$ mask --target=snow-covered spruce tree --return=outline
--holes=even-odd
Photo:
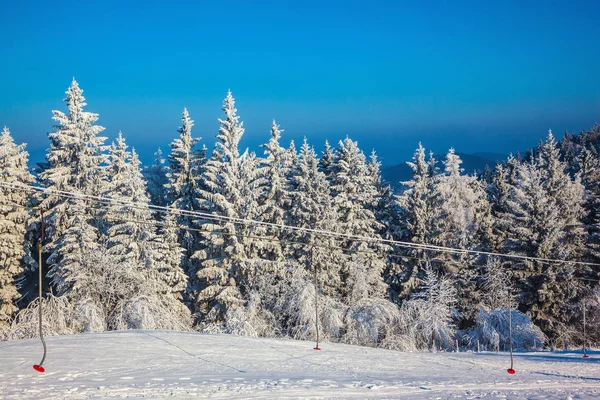
[[[178,129],[179,137],[173,140],[169,157],[169,169],[168,176],[169,182],[166,186],[168,203],[172,207],[185,211],[197,211],[201,208],[198,201],[199,189],[199,180],[205,160],[201,151],[193,149],[201,139],[192,137],[192,130],[194,123],[189,116],[188,112],[185,107],[181,118],[182,126]],[[199,233],[190,230],[182,229],[179,232],[179,242],[185,250],[183,265],[186,272],[192,277],[198,269],[193,266],[190,258],[199,248]],[[194,228],[195,217],[184,215],[177,215],[177,224],[185,228]]]
[[[287,174],[288,170],[286,150],[280,146],[279,142],[282,131],[273,119],[270,133],[271,138],[267,144],[262,145],[266,158],[261,161],[260,196],[258,200],[260,219],[266,222],[281,225],[286,223],[289,206],[289,186]],[[283,250],[278,240],[263,241],[258,249],[260,257],[273,262],[273,271],[277,270],[284,260]],[[267,227],[261,227],[254,233],[267,236],[272,239],[284,239],[285,233],[279,229]]]
[[[377,187],[371,178],[365,156],[356,143],[346,137],[339,145],[334,154],[331,194],[338,219],[336,226],[336,231],[346,234],[377,238],[382,225],[376,220],[373,210],[377,204]],[[365,296],[377,298],[385,297],[386,286],[383,280],[383,270],[386,263],[383,246],[363,240],[340,240],[340,246],[345,250],[353,252],[360,251],[366,251],[359,256],[355,253],[345,258],[341,263],[341,271],[342,285],[339,293],[350,303],[361,299]],[[349,267],[356,262],[365,263],[366,274],[360,277],[353,273],[358,270]],[[357,290],[359,285],[367,285],[367,291]]]
[[[320,171],[316,154],[305,139],[300,152],[291,180],[291,190],[290,225],[301,228],[335,231],[337,223],[337,214],[331,204],[331,200],[329,183],[324,173]],[[338,248],[338,241],[331,237],[305,232],[294,231],[290,236],[293,243],[287,245],[286,251],[288,258],[304,266],[308,272],[314,273],[316,267],[318,283],[326,295],[338,297],[342,286],[340,266],[344,256]]]
[[[537,163],[542,179],[544,189],[550,201],[549,206],[556,210],[557,216],[554,226],[546,225],[544,232],[556,233],[557,236],[547,235],[537,248],[537,256],[567,260],[576,260],[581,259],[585,252],[585,233],[581,221],[583,214],[584,189],[579,177],[572,180],[566,170],[566,166],[560,159],[560,153],[551,131],[549,131],[546,141],[538,150]],[[559,328],[551,320],[561,323],[570,322],[569,308],[578,296],[576,289],[579,285],[575,278],[584,276],[588,271],[579,266],[555,263],[544,269],[544,278],[541,283],[536,289],[537,304],[532,307],[533,316],[547,332],[551,333]]]
[[[51,144],[38,176],[40,184],[47,189],[79,193],[87,195],[99,195],[104,191],[105,179],[104,164],[106,160],[104,141],[107,139],[98,135],[105,129],[95,124],[99,115],[82,110],[87,104],[76,81],[74,80],[67,91],[65,101],[68,108],[68,114],[58,111],[53,111],[53,118],[56,123],[54,131],[48,134]],[[63,233],[74,226],[76,217],[78,227],[93,237],[98,234],[97,229],[101,227],[101,219],[93,211],[94,204],[77,199],[68,199],[52,195],[46,195],[40,205],[46,212],[46,243],[43,251],[49,255],[48,264],[54,284],[61,287],[58,291],[65,292],[64,282],[68,282],[71,271],[62,262],[61,257],[66,255],[64,248],[59,250],[56,245],[60,240],[64,245],[71,239],[63,238]],[[86,223],[91,225],[89,229],[81,225]],[[74,231],[71,235],[80,235]],[[85,215],[94,215],[91,218]],[[34,262],[32,267],[37,268]]]
[[[584,211],[584,215],[581,220],[586,228],[588,237],[587,252],[585,258],[596,262],[600,262],[600,226],[598,222],[600,218],[600,164],[598,153],[600,150],[600,125],[596,124],[589,130],[584,131],[577,135],[565,134],[561,146],[561,155],[562,159],[567,165],[568,170],[572,176],[579,176],[585,189],[585,200],[583,204]],[[591,270],[591,278],[597,278],[597,270],[594,274]]]
[[[120,296],[112,306],[112,310],[108,321],[109,328],[116,329],[180,329],[189,324],[189,312],[180,300],[187,283],[186,277],[181,267],[181,249],[177,252],[177,245],[173,241],[173,232],[165,229],[158,236],[150,208],[146,185],[140,169],[140,162],[135,151],[128,152],[123,138],[120,134],[117,143],[111,146],[109,173],[110,183],[107,195],[127,203],[111,203],[104,217],[109,225],[106,241],[107,251],[121,267],[122,273],[143,278],[139,285],[132,286]],[[159,313],[170,312],[171,318],[161,323]],[[164,224],[173,230],[172,216],[166,215]]]
[[[518,167],[516,183],[510,202],[511,213],[506,216],[510,229],[503,247],[506,252],[536,257],[561,259],[566,261],[579,258],[584,253],[581,246],[583,230],[579,221],[583,196],[582,186],[578,180],[571,180],[566,173],[566,166],[559,159],[558,148],[550,133],[547,142],[541,146],[536,157]],[[520,309],[525,312],[552,338],[563,332],[564,325],[571,317],[570,308],[578,295],[578,283],[576,278],[585,272],[573,264],[565,263],[544,263],[524,261],[514,262],[512,266],[520,293]]]
[[[493,219],[492,238],[492,248],[497,251],[501,251],[503,243],[507,240],[511,224],[510,218],[511,208],[510,200],[512,195],[513,187],[515,183],[514,178],[511,173],[511,165],[515,165],[515,160],[511,155],[506,163],[498,164],[495,168],[492,175],[491,182],[487,187],[488,200],[489,200]]]
[[[566,165],[560,160],[560,151],[551,131],[549,131],[546,141],[539,150],[538,155],[538,164],[541,170],[547,193],[553,200],[559,212],[560,217],[564,226],[564,244],[567,248],[568,258],[572,258],[581,257],[584,251],[585,232],[580,221],[583,216],[584,189],[579,176],[572,180],[567,172]]]
[[[18,281],[24,272],[25,240],[26,229],[29,213],[23,206],[29,205],[28,192],[0,187],[0,246],[1,250],[0,255],[0,332],[8,326],[8,321],[18,309],[15,302],[20,296],[18,289]],[[33,183],[35,179],[27,168],[28,154],[25,150],[25,144],[16,145],[8,128],[4,127],[0,137],[0,182],[7,184],[23,184],[28,185]]]
[[[431,244],[433,240],[436,197],[435,183],[439,178],[436,167],[436,162],[432,153],[426,161],[425,149],[420,143],[413,156],[413,162],[407,163],[412,170],[412,180],[404,183],[407,187],[398,201],[400,209],[400,231],[402,240],[420,244]],[[418,285],[420,280],[423,276],[423,270],[428,255],[422,250],[403,249],[397,248],[396,252],[405,253],[410,257],[399,266],[395,264],[396,268],[391,268],[386,274],[387,278],[395,297],[406,298]]]
[[[285,173],[289,178],[289,174],[291,174],[294,167],[298,161],[298,154],[295,143],[292,139],[288,148],[285,152],[283,159]]]
[[[377,203],[373,202],[374,207],[373,210],[376,218],[381,224],[379,235],[388,239],[396,238],[400,238],[400,226],[399,215],[400,211],[398,206],[396,197],[390,185],[383,182],[380,169],[381,164],[375,151],[373,150],[367,163],[370,178],[377,190]]]
[[[377,191],[376,201],[372,202],[373,211],[377,220],[381,224],[378,233],[381,237],[388,239],[399,239],[401,236],[400,221],[399,217],[400,211],[397,200],[392,188],[389,184],[383,182],[380,169],[381,165],[375,150],[373,150],[367,163],[370,178]],[[390,259],[387,264],[398,261]]]
[[[434,228],[435,236],[432,243],[440,246],[471,250],[488,249],[491,244],[491,231],[492,227],[490,206],[484,189],[484,184],[473,176],[462,175],[460,166],[462,162],[451,148],[444,163],[446,173],[441,175],[435,186],[438,196],[437,200],[439,205],[436,209]],[[445,273],[451,274],[457,285],[459,302],[458,306],[461,314],[467,323],[475,317],[478,302],[477,281],[478,269],[472,266],[476,262],[476,258],[465,254],[458,256],[441,254],[436,256],[440,270]]]
[[[197,251],[193,257],[201,263],[196,276],[202,282],[196,298],[196,307],[197,317],[202,318],[202,329],[218,329],[223,324],[228,308],[243,305],[242,294],[239,287],[245,283],[238,280],[243,276],[242,263],[247,259],[246,248],[239,237],[240,227],[232,222],[223,222],[212,220],[199,220],[198,224],[205,230],[205,247]],[[249,201],[256,200],[245,198],[243,194],[248,190],[252,183],[241,179],[244,160],[248,155],[240,155],[239,143],[244,131],[243,124],[239,120],[233,95],[229,91],[222,107],[226,119],[219,119],[220,127],[213,153],[205,166],[203,177],[203,185],[200,189],[200,200],[204,209],[213,214],[240,218]]]
[[[148,190],[148,194],[153,205],[162,206],[166,206],[168,205],[166,197],[167,196],[166,187],[169,181],[167,175],[168,168],[165,164],[165,160],[160,146],[154,154],[154,162],[152,165],[144,167],[142,172],[147,184]],[[160,214],[156,216],[160,218]]]
[[[140,163],[136,153],[127,151],[127,146],[123,137],[119,135],[116,142],[111,146],[109,156],[110,161],[108,171],[109,184],[106,195],[124,202],[138,203],[138,206],[119,203],[110,203],[104,216],[109,226],[107,230],[107,240],[109,252],[118,257],[120,262],[130,262],[135,265],[148,266],[152,261],[152,243],[155,239],[155,229],[145,225],[153,221],[152,213],[149,207],[149,200],[146,190],[146,185],[139,169]]]
[[[322,153],[321,157],[319,161],[319,170],[325,174],[328,179],[330,178],[332,171],[333,160],[334,154],[334,150],[326,139],[324,149]]]
[[[87,206],[85,200],[77,199],[70,206],[70,211],[74,215],[69,227],[62,233],[54,244],[54,250],[48,259],[48,264],[51,266],[48,273],[52,285],[55,289],[55,293],[59,296],[67,295],[71,293],[74,288],[83,283],[74,278],[83,272],[81,270],[87,268],[85,258],[97,249],[100,237],[100,233],[91,220],[95,217],[89,215],[86,211]],[[76,298],[71,300],[80,300]]]
[[[185,250],[181,246],[178,241],[178,232],[179,228],[176,221],[176,216],[171,212],[164,214],[162,223],[157,232],[155,260],[157,268],[162,280],[166,282],[171,292],[176,298],[181,299],[186,289],[188,278],[182,268],[183,258]]]

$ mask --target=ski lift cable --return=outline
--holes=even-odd
[[[247,233],[237,232],[227,232],[202,228],[197,228],[189,227],[178,224],[168,224],[161,221],[151,220],[140,220],[128,218],[116,218],[100,214],[96,215],[92,215],[86,213],[89,217],[96,218],[103,218],[109,222],[129,222],[144,226],[153,226],[158,228],[182,230],[216,235],[221,236],[234,236],[254,240],[267,241],[273,243],[304,246],[314,248],[314,247],[332,251],[336,250],[349,255],[354,254],[379,255],[383,254],[388,257],[404,260],[409,259],[415,260],[421,262],[443,262],[448,261],[434,258],[425,260],[421,258],[391,251],[379,252],[374,250],[356,249],[349,249],[337,246],[311,242],[310,243],[287,239],[282,239],[275,237],[252,235]],[[0,206],[17,207],[30,210],[35,210],[38,208],[20,205],[15,203],[0,203]],[[572,279],[594,282],[600,282],[600,279],[596,279],[580,277],[576,277]],[[475,268],[487,268],[484,265],[460,262],[464,265]],[[431,250],[437,252],[446,253],[442,250]],[[90,208],[101,209],[97,207]],[[448,253],[452,255],[456,253]]]
[[[401,247],[425,250],[434,250],[457,254],[471,254],[493,256],[550,263],[566,263],[600,267],[600,263],[594,263],[579,261],[571,261],[500,253],[477,250],[460,249],[448,247],[409,242],[341,233],[318,229],[291,226],[287,225],[234,217],[220,216],[215,214],[197,211],[180,210],[176,208],[144,204],[106,197],[81,194],[79,193],[47,189],[31,185],[0,183],[0,187],[29,191],[37,191],[43,194],[74,199],[86,199],[111,204],[119,204],[139,208],[143,208],[165,213],[171,213],[186,216],[193,216],[215,221],[236,223],[246,225],[260,225],[282,230],[310,233],[366,242],[373,242]]]

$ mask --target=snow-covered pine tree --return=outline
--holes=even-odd
[[[196,299],[196,311],[203,320],[203,324],[206,329],[223,324],[228,309],[243,304],[240,288],[244,283],[238,281],[241,274],[241,265],[247,257],[245,247],[237,235],[241,228],[232,222],[223,222],[211,220],[199,220],[199,224],[209,232],[205,234],[205,247],[194,254],[193,258],[201,262],[196,277],[201,280],[201,286]],[[213,214],[239,218],[248,200],[243,198],[243,194],[251,184],[241,179],[244,157],[239,151],[239,143],[244,131],[243,124],[239,119],[232,94],[228,92],[222,107],[226,119],[219,119],[220,128],[212,155],[206,163],[199,197],[204,209]]]
[[[173,140],[169,157],[169,169],[168,176],[169,182],[166,186],[167,190],[167,198],[170,206],[185,211],[200,211],[200,205],[198,201],[199,189],[199,181],[203,166],[206,161],[202,152],[194,149],[200,139],[192,137],[192,130],[194,123],[185,107],[181,118],[182,126],[178,129],[179,137]],[[185,250],[183,265],[187,273],[192,277],[197,270],[197,266],[193,266],[190,258],[199,248],[200,237],[198,233],[190,230],[180,229],[179,234],[179,242]],[[177,215],[177,224],[185,228],[195,228],[195,218],[187,215]]]
[[[165,165],[165,160],[160,146],[154,154],[154,162],[152,165],[144,167],[143,171],[143,175],[147,183],[148,193],[152,204],[158,206],[166,206],[168,205],[166,197],[167,196],[166,187],[169,181],[167,175],[168,168]],[[160,218],[162,216],[158,215],[156,216]]]
[[[377,204],[377,188],[371,177],[364,153],[358,147],[357,143],[347,138],[339,142],[339,146],[335,151],[334,156],[331,192],[334,208],[338,217],[336,231],[348,234],[377,238],[382,225],[376,220],[373,210]],[[340,244],[343,249],[349,251],[369,251],[359,256],[355,253],[342,262],[342,281],[341,294],[349,300],[358,300],[352,290],[359,284],[368,284],[368,296],[382,298],[385,294],[386,286],[383,280],[383,272],[386,262],[382,246],[371,242],[356,240],[341,240]],[[360,280],[351,272],[358,271],[350,266],[356,262],[364,262],[366,270],[366,281]]]
[[[25,270],[24,258],[25,254],[25,237],[27,222],[30,216],[28,210],[22,207],[30,205],[27,192],[23,191],[0,187],[0,246],[1,250],[0,255],[0,332],[8,326],[8,322],[18,308],[15,302],[20,296],[18,282]],[[7,184],[31,184],[36,180],[27,168],[28,154],[25,150],[25,144],[16,145],[8,128],[5,126],[0,136],[0,182]]]
[[[38,176],[42,188],[93,195],[99,195],[104,191],[105,179],[104,164],[106,160],[104,142],[106,138],[98,135],[105,129],[95,124],[98,119],[98,114],[82,111],[87,104],[78,83],[74,79],[66,94],[65,102],[68,108],[68,114],[58,111],[53,111],[53,118],[56,123],[54,131],[48,134],[51,144]],[[91,218],[85,215],[94,215],[93,204],[75,199],[68,199],[52,195],[45,195],[40,205],[46,212],[46,242],[44,252],[49,254],[49,267],[53,269],[53,282],[58,285],[67,278],[61,275],[65,269],[58,266],[61,262],[60,254],[66,255],[63,249],[58,252],[56,248],[58,241],[69,242],[61,235],[73,226],[76,216],[79,229],[89,233],[91,237],[97,234],[97,229],[101,227],[101,220],[95,216]],[[89,229],[82,226],[85,222],[93,225]],[[38,268],[33,263],[32,268]],[[75,236],[80,234],[72,232]]]
[[[406,163],[412,168],[412,180],[404,183],[407,187],[398,201],[400,209],[401,223],[400,227],[402,240],[420,244],[431,244],[433,240],[434,222],[436,199],[435,183],[439,178],[435,165],[435,160],[432,153],[427,161],[424,148],[420,142],[413,156],[413,162]],[[401,249],[395,249],[399,252],[405,252],[409,257],[398,269],[391,269],[387,274],[389,283],[395,295],[405,298],[419,285],[419,279],[423,277],[423,269],[428,256],[423,250]]]

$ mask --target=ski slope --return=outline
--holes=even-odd
[[[582,399],[600,398],[600,355],[597,351],[584,361],[579,353],[535,353],[517,354],[515,360],[516,375],[507,375],[509,359],[507,353],[406,353],[339,344],[322,343],[320,351],[314,351],[312,342],[164,331],[120,331],[47,338],[48,356],[44,365],[47,373],[40,374],[31,368],[40,361],[42,348],[39,340],[0,342],[0,399],[37,399],[188,398],[208,397],[233,399],[284,398],[330,398],[379,399],[402,398],[418,399],[439,398]]]

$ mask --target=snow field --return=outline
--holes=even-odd
[[[39,339],[0,342],[0,399],[177,398],[198,398],[257,399],[261,398],[356,399],[390,399],[399,398],[422,399],[568,399],[600,399],[600,354],[593,352],[591,358],[583,360],[580,353],[520,353],[515,356],[516,375],[508,375],[509,358],[507,353],[406,353],[341,344],[321,343],[321,351],[312,350],[313,342],[164,331],[119,331],[47,338],[49,353],[44,366],[47,372],[43,374],[34,371],[32,365],[38,362],[42,351]]]

